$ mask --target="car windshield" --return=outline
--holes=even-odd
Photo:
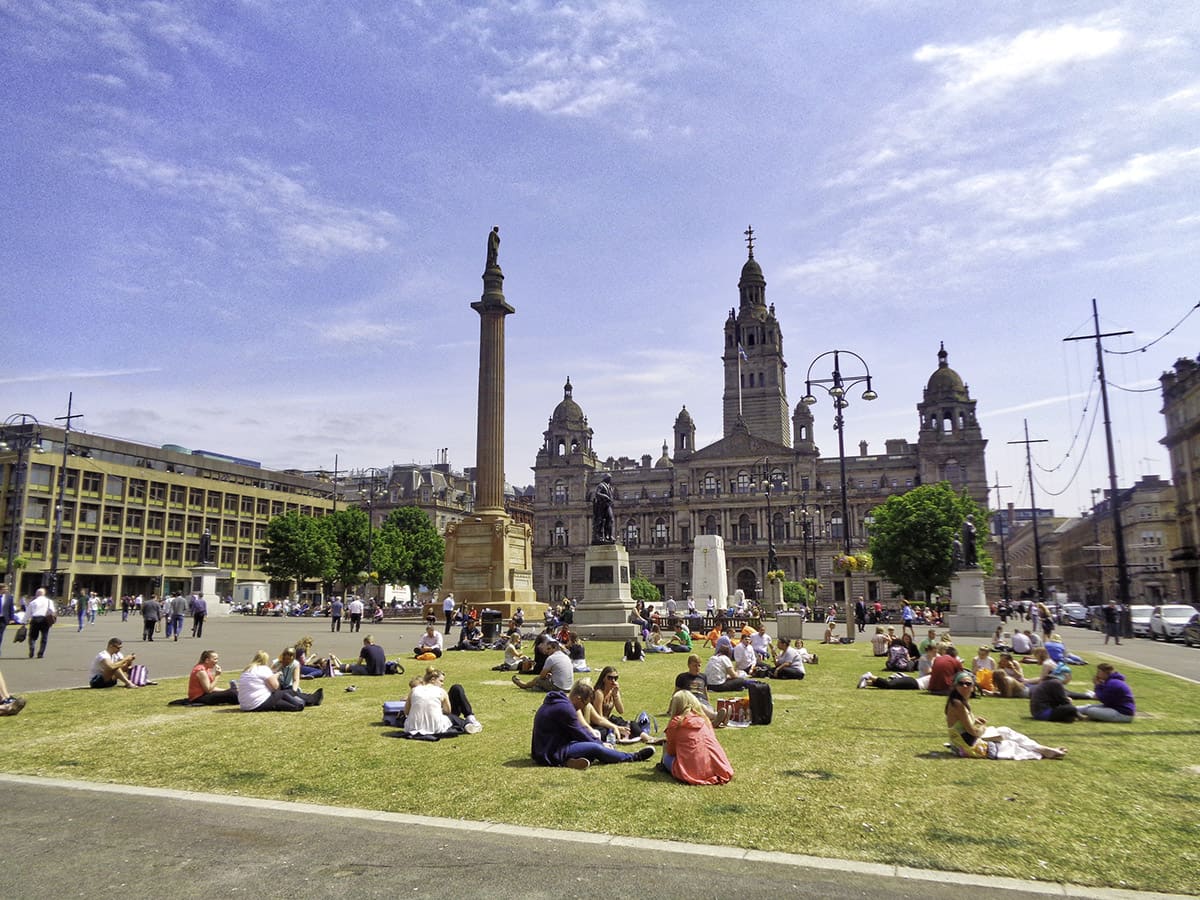
[[[1164,618],[1188,620],[1196,611],[1193,607],[1181,605],[1169,605],[1161,607],[1161,613]]]
[[[1130,607],[1131,617],[1138,617],[1147,618],[1153,613],[1153,607],[1146,605],[1134,605]]]

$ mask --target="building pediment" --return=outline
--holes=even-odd
[[[689,463],[745,457],[775,457],[781,459],[788,458],[794,455],[793,448],[771,440],[755,436],[748,431],[742,423],[737,424],[731,434],[694,452],[688,459]]]

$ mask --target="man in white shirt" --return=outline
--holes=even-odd
[[[121,651],[122,641],[114,637],[109,640],[105,650],[99,652],[92,662],[89,684],[91,688],[106,688],[115,686],[119,683],[126,688],[137,687],[130,680],[128,673],[134,663],[135,655],[125,657]]]
[[[452,592],[447,594],[443,601],[443,610],[445,622],[445,634],[450,634],[454,615],[455,601]]]
[[[38,588],[33,599],[26,604],[26,621],[28,625],[28,633],[27,637],[29,658],[33,658],[35,651],[34,644],[40,633],[41,640],[40,647],[36,654],[38,658],[43,658],[45,652],[49,631],[53,623],[49,620],[57,614],[53,601],[47,596],[44,588]]]
[[[421,637],[417,645],[414,649],[414,655],[419,657],[425,653],[432,653],[436,657],[441,657],[443,652],[444,646],[442,634],[438,633],[433,625],[428,625],[425,632]]]
[[[1022,657],[1029,654],[1032,648],[1028,633],[1015,628],[1012,637],[1012,647],[1014,656],[1018,657]]]
[[[744,678],[731,659],[722,653],[715,653],[708,661],[705,666],[704,675],[710,691],[722,692],[743,691],[750,682],[750,679]]]
[[[349,618],[349,631],[356,632],[361,630],[361,622],[364,609],[364,605],[360,597],[354,596],[346,606],[346,612]]]
[[[513,684],[524,690],[536,690],[544,692],[558,691],[570,691],[574,682],[573,668],[568,653],[555,639],[547,640],[545,648],[548,652],[542,671],[536,678],[525,681],[520,680],[516,675],[512,676]]]
[[[735,667],[747,677],[751,674],[759,659],[750,640],[749,636],[743,633],[740,642],[734,647],[734,659]]]
[[[771,637],[766,631],[765,626],[760,623],[754,635],[751,636],[751,644],[760,659],[765,659],[771,655]]]

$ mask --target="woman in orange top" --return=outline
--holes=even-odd
[[[733,778],[732,767],[699,700],[689,691],[683,690],[673,695],[668,712],[671,719],[665,730],[666,742],[661,766],[678,780],[688,784],[702,785],[725,784]]]

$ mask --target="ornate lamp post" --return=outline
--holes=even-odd
[[[846,482],[846,465],[844,443],[844,409],[850,405],[845,395],[848,389],[865,384],[862,400],[873,401],[878,396],[871,386],[871,377],[867,363],[856,353],[846,350],[831,350],[817,356],[810,364],[806,377],[806,391],[800,402],[811,407],[818,402],[812,392],[814,384],[824,390],[832,398],[836,412],[834,424],[838,437],[842,522],[843,554],[850,556],[851,543]],[[844,601],[846,617],[847,639],[853,641],[854,627],[851,596],[851,575],[846,573],[844,589]],[[828,356],[833,356],[833,369],[830,378],[816,379],[812,377],[813,366]],[[843,374],[840,367],[840,355],[850,356],[861,365],[863,373],[848,376]]]
[[[764,457],[763,462],[763,476],[759,484],[766,501],[768,553],[766,585],[771,585],[771,573],[779,569],[778,557],[775,546],[774,525],[771,502],[772,494],[776,492],[786,492],[788,484],[786,479],[773,479],[770,468],[769,459]]]
[[[13,593],[14,598],[20,598],[21,590],[15,579],[17,554],[21,551],[21,536],[27,474],[28,454],[31,448],[37,453],[44,453],[41,424],[35,417],[29,414],[14,414],[6,418],[0,428],[0,452],[15,450],[17,455],[8,493],[9,508],[8,513],[9,530],[5,579]]]

